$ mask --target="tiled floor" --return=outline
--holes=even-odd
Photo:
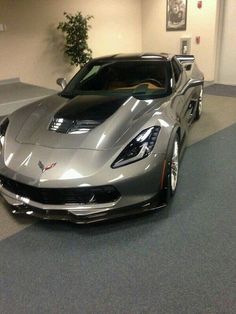
[[[0,116],[6,115],[23,106],[39,99],[50,95],[55,93],[55,90],[48,89],[41,87],[20,82],[16,82],[8,84],[0,84]]]

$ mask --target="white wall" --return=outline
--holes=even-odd
[[[218,0],[208,0],[202,1],[203,5],[202,9],[197,9],[197,0],[188,0],[187,31],[172,31],[166,32],[166,0],[143,0],[142,7],[143,16],[142,17],[142,45],[143,51],[159,51],[172,53],[175,54],[180,52],[180,37],[192,37],[191,46],[191,53],[195,55],[198,64],[205,75],[205,79],[210,81],[214,80],[215,74],[216,51],[218,26]],[[201,42],[197,45],[195,41],[195,36],[201,36]]]
[[[56,88],[55,79],[66,74],[69,78],[76,69],[70,67],[64,58],[62,50],[62,42],[56,27],[63,18],[63,11],[74,13],[81,10],[83,14],[93,15],[94,19],[91,22],[92,28],[89,34],[89,45],[93,51],[93,56],[97,56],[120,52],[130,52],[141,51],[141,0],[41,0],[0,0],[0,23],[7,24],[7,32],[0,32],[0,80],[15,77],[19,77],[23,81],[39,85]]]
[[[63,19],[63,11],[74,13],[79,10],[84,14],[93,14],[95,19],[91,21],[92,27],[89,33],[89,44],[93,51],[93,57],[112,53],[127,52],[152,51],[178,53],[180,48],[180,37],[192,36],[192,48],[191,53],[195,54],[198,64],[205,75],[205,79],[211,81],[215,79],[215,70],[217,46],[217,40],[219,29],[219,6],[224,0],[203,0],[203,9],[197,9],[197,0],[188,0],[187,31],[180,31],[166,32],[166,0],[39,0],[0,0],[0,23],[7,24],[7,32],[0,32],[0,80],[15,77],[20,77],[22,81],[44,86],[56,88],[55,79],[60,76],[70,77],[77,70],[69,65],[62,52],[62,42],[60,34],[56,29],[57,23]],[[230,83],[235,75],[235,64],[231,65],[226,61],[230,58],[235,59],[235,41],[229,39],[235,37],[235,0],[225,0],[234,10],[229,9],[225,26],[227,30],[224,40],[229,44],[223,43],[222,61],[221,76],[221,80],[226,82],[231,74]],[[195,36],[201,36],[201,42],[198,46],[195,42]]]
[[[221,83],[226,84],[236,85],[236,68],[235,64],[236,60],[236,6],[236,0],[225,0],[224,16],[223,25],[222,35],[221,52],[219,59],[219,71],[217,81]]]

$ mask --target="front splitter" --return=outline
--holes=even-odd
[[[12,212],[15,215],[20,215],[31,216],[39,218],[45,220],[51,220],[66,221],[73,222],[79,224],[86,224],[98,222],[108,220],[118,219],[118,218],[137,215],[146,212],[155,210],[160,209],[168,205],[164,203],[160,204],[159,202],[153,201],[155,202],[147,202],[134,205],[127,207],[112,209],[102,212],[84,215],[76,215],[67,210],[48,209],[46,210],[26,205],[26,204],[18,206],[13,207]]]

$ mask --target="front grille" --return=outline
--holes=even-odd
[[[100,204],[105,203],[114,202],[119,199],[120,195],[116,188],[112,186],[85,187],[69,188],[39,188],[24,184],[8,178],[3,176],[0,176],[1,183],[5,189],[13,193],[31,200],[37,202],[44,204],[61,205],[70,203],[87,204]]]

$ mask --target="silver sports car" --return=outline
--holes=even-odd
[[[193,121],[199,119],[202,111],[202,95],[204,79],[196,64],[193,56],[161,54],[115,55],[94,59],[82,68],[67,85],[64,79],[58,79],[58,83],[64,88],[62,92],[26,106],[3,118],[0,127],[0,185],[1,194],[8,203],[12,205],[12,213],[29,215],[47,219],[57,219],[85,223],[120,217],[156,209],[167,205],[169,199],[175,193],[178,179],[180,157],[183,150],[189,127]]]

